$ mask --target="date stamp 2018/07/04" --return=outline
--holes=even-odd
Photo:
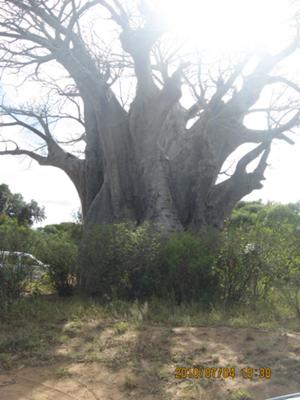
[[[250,367],[239,368],[233,367],[193,367],[189,368],[185,367],[176,367],[175,370],[175,378],[179,379],[233,379],[239,377],[246,379],[271,379],[271,368],[267,367],[262,367],[258,368]]]

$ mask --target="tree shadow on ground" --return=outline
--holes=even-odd
[[[10,326],[3,324],[0,328],[0,365],[4,366],[0,372],[0,399],[11,400],[38,400],[46,398],[98,400],[103,399],[120,400],[129,399],[194,399],[211,400],[232,399],[239,389],[247,390],[255,400],[261,400],[273,396],[300,390],[298,382],[300,373],[300,333],[292,332],[267,331],[249,328],[209,327],[188,327],[154,326],[145,320],[134,324],[125,318],[103,315],[92,309],[87,312],[83,308],[75,318],[67,318],[59,311],[45,315],[44,319],[38,314],[36,323],[29,321],[28,325],[22,327],[22,316]],[[234,379],[175,379],[175,367],[191,368],[196,367],[219,368],[234,367],[237,375]],[[244,367],[263,368],[270,367],[272,371],[271,379],[255,378],[251,380],[242,378],[241,371]],[[4,339],[11,335],[11,347],[3,352]],[[26,335],[31,332],[33,336],[32,343]],[[55,307],[61,303],[54,303]]]

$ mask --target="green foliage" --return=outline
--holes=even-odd
[[[286,205],[278,203],[274,203],[270,202],[264,205],[261,201],[253,201],[249,202],[241,201],[237,205],[233,211],[230,226],[240,226],[252,225],[267,226],[274,229],[281,226],[284,224],[292,226],[295,228],[300,225],[300,203],[291,203]]]
[[[167,298],[171,296],[178,302],[197,300],[202,300],[210,303],[214,301],[218,287],[218,279],[215,273],[214,266],[215,252],[217,244],[215,236],[206,238],[196,237],[189,233],[174,234],[168,239],[161,238],[151,225],[146,224],[136,228],[126,224],[118,224],[116,225],[100,225],[95,229],[91,230],[85,238],[80,257],[80,275],[81,287],[89,293],[111,298],[132,299],[146,299],[155,296]]]
[[[31,252],[32,249],[34,249],[37,238],[37,236],[34,231],[25,226],[19,226],[16,220],[5,217],[2,219],[2,223],[0,223],[0,250],[8,251]]]
[[[57,290],[58,294],[63,296],[70,295],[72,292],[76,282],[75,275],[78,252],[78,248],[75,243],[71,240],[69,235],[65,233],[45,234],[40,238],[42,238],[37,249],[37,254],[40,260],[47,265],[48,274],[53,287]]]
[[[250,204],[244,203],[237,208],[240,215],[248,213],[249,218],[238,225],[237,219],[222,232],[209,232],[197,235],[187,232],[177,233],[163,239],[148,225],[135,228],[127,224],[109,225],[100,225],[86,236],[81,248],[79,276],[82,288],[91,294],[99,295],[105,298],[134,299],[148,299],[154,297],[172,299],[178,303],[197,302],[213,306],[222,304],[228,309],[238,304],[250,305],[254,309],[263,303],[273,302],[275,290],[279,293],[279,298],[294,309],[295,313],[300,315],[299,285],[300,281],[300,235],[298,231],[298,207],[289,205],[285,206],[256,202]]]
[[[243,297],[246,297],[245,289],[247,288],[251,274],[249,270],[249,266],[245,264],[246,254],[245,253],[247,242],[241,234],[238,229],[236,230],[232,230],[224,234],[223,243],[220,249],[216,263],[216,267],[218,274],[222,291],[221,297],[225,304],[230,304],[241,301]]]
[[[14,299],[20,296],[24,292],[26,280],[30,278],[31,270],[28,264],[25,269],[20,264],[20,260],[15,256],[13,256],[13,252],[22,252],[29,253],[34,252],[39,239],[35,232],[26,226],[20,226],[15,220],[7,218],[9,219],[1,220],[4,222],[0,226],[0,306],[2,309]],[[12,255],[8,257],[4,257],[4,251],[8,251],[12,252]]]
[[[178,303],[195,300],[201,300],[207,303],[212,303],[217,299],[218,293],[218,277],[214,268],[218,239],[216,231],[213,236],[196,236],[190,233],[178,233],[171,236],[162,248],[162,262],[161,266],[167,293],[172,293]]]
[[[221,298],[224,303],[228,305],[240,302],[255,304],[258,299],[267,296],[268,290],[272,287],[274,275],[277,271],[278,264],[274,252],[274,236],[273,231],[262,227],[258,230],[256,226],[247,228],[243,227],[231,227],[223,233],[223,242],[220,248],[216,265],[217,270],[221,287]]]
[[[95,228],[87,230],[83,237],[81,224],[67,223],[46,226],[35,231],[26,226],[19,225],[17,220],[4,214],[0,215],[0,251],[19,251],[31,253],[48,265],[48,276],[53,287],[62,295],[71,294],[77,283],[89,294],[100,296],[102,299],[147,300],[153,297],[182,304],[197,302],[213,308],[225,306],[228,311],[237,306],[257,308],[264,304],[264,308],[289,315],[293,314],[300,317],[300,203],[284,205],[270,203],[265,205],[260,202],[240,202],[233,214],[232,220],[223,232],[207,232],[201,235],[188,232],[177,233],[163,239],[150,224],[137,227],[124,223],[113,225],[100,225]],[[0,288],[2,298],[11,299],[20,295],[24,289],[25,277],[13,268],[2,269]],[[41,290],[31,290],[37,295]]]
[[[284,225],[287,230],[295,230],[300,224],[300,219],[299,212],[297,209],[296,205],[289,204],[289,205],[278,204],[267,204],[261,211],[258,216],[258,221],[260,225],[266,226],[272,229],[281,229]]]
[[[134,228],[124,223],[112,225],[100,225],[88,232],[84,239],[80,255],[80,273],[81,287],[91,294],[95,294],[109,298],[115,297],[126,299],[150,297],[160,290],[160,272],[158,267],[158,263],[160,243],[159,238],[151,226],[146,224],[137,228]]]
[[[27,277],[28,278],[30,274],[30,270],[26,270],[18,266],[1,262],[0,271],[0,310],[4,311],[11,302],[12,301],[20,296],[24,290],[24,283]]]
[[[44,226],[46,227],[38,228],[38,232],[44,233],[48,235],[56,235],[65,234],[70,238],[68,239],[75,243],[73,244],[79,245],[82,237],[82,232],[83,228],[82,224],[70,222],[64,222],[64,223],[48,225]]]
[[[37,228],[37,233],[40,239],[40,243],[37,247],[37,252],[38,256],[47,266],[50,283],[55,290],[62,296],[70,295],[73,291],[76,285],[76,272],[77,266],[78,250],[82,235],[82,224],[71,223],[67,222],[67,223],[48,225],[42,228]]]
[[[48,277],[53,288],[63,295],[71,294],[76,281],[75,274],[79,243],[81,235],[81,226],[76,224],[70,223],[48,226],[35,231],[26,226],[19,225],[16,219],[13,219],[6,216],[2,216],[0,224],[0,251],[20,252],[31,253],[47,265],[48,271]],[[16,288],[10,290],[13,298],[13,293],[20,295],[23,291],[28,289],[28,281],[24,286],[22,282],[26,278],[14,269],[9,269],[9,271],[5,271],[6,276],[10,281],[10,286]],[[33,290],[34,293],[39,291]],[[8,287],[8,282],[5,286]],[[37,287],[36,284],[33,289]]]
[[[293,308],[298,316],[300,316],[300,214],[300,203],[282,205],[284,204],[269,203],[265,205],[255,202],[246,203],[242,202],[233,213],[232,222],[227,232],[228,238],[223,247],[219,262],[219,273],[223,275],[224,292],[230,292],[232,287],[236,296],[224,295],[226,299],[230,298],[254,304],[261,299],[266,301],[270,300],[275,289],[279,295],[275,298],[284,302]],[[243,223],[238,224],[240,216],[248,214],[247,222],[243,218]],[[231,278],[231,286],[229,282]]]
[[[239,226],[247,224],[254,225],[257,219],[257,217],[260,211],[264,209],[265,207],[261,201],[256,201],[248,202],[242,201],[238,203],[233,211],[231,218],[231,226]]]
[[[0,215],[4,215],[10,218],[17,220],[20,225],[31,226],[35,222],[39,222],[45,220],[45,214],[44,209],[39,207],[36,201],[32,200],[27,204],[20,193],[13,194],[10,190],[7,184],[0,184]]]

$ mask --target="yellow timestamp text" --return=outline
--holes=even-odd
[[[272,374],[271,373],[271,368],[267,367],[256,368],[252,367],[237,368],[235,367],[190,367],[192,368],[184,367],[175,367],[175,378],[178,379],[234,379],[237,377],[250,380],[255,379],[270,379]]]

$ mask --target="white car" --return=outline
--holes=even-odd
[[[28,271],[29,279],[37,280],[41,278],[46,271],[47,266],[31,254],[23,252],[9,251],[0,250],[0,268],[6,265],[14,266],[13,267],[14,270],[21,270]]]

